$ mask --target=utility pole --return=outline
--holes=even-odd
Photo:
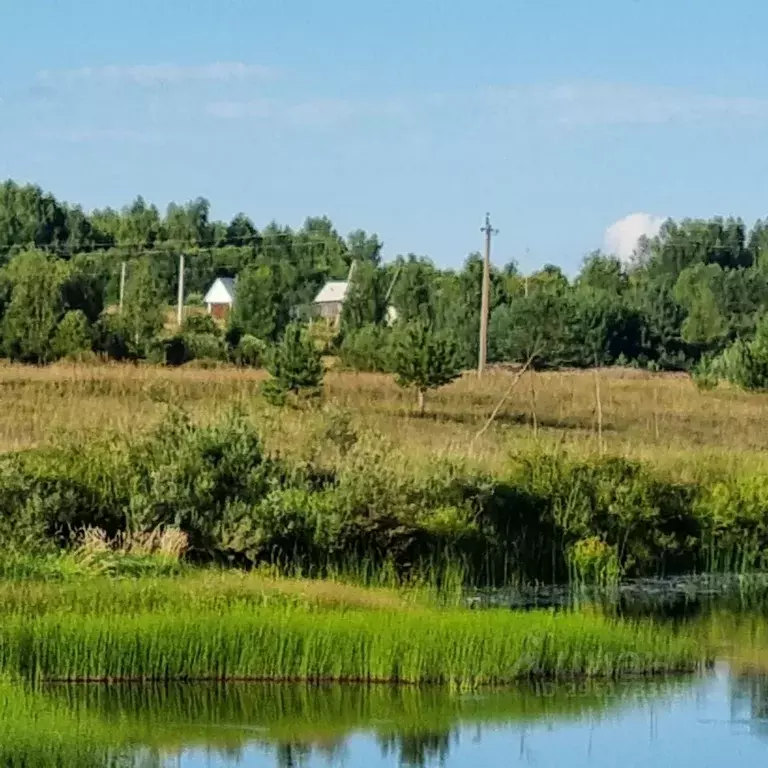
[[[497,230],[493,229],[490,222],[490,214],[486,213],[485,224],[481,230],[485,235],[484,259],[483,270],[480,328],[478,373],[478,377],[482,376],[486,365],[487,355],[488,321],[489,317],[490,291],[490,263],[491,241],[493,235],[497,234]]]
[[[123,309],[126,277],[126,263],[124,260],[121,264],[120,280],[119,287],[119,307],[121,314]]]
[[[179,271],[178,288],[177,311],[177,322],[180,327],[183,321],[184,295],[184,273],[185,269],[184,254],[182,253],[179,257]]]
[[[529,295],[529,277],[527,271],[524,280],[524,295],[527,299]],[[526,248],[526,269],[528,269],[529,257],[529,248]]]

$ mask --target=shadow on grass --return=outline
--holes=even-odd
[[[489,417],[489,414],[485,414],[462,412],[428,411],[423,414],[413,411],[400,412],[400,416],[434,423],[472,425],[483,426]],[[558,430],[567,430],[591,432],[596,430],[595,418],[582,418],[575,416],[560,418],[537,415],[537,423],[539,428]],[[494,423],[510,426],[531,426],[531,416],[529,412],[501,412],[494,417]],[[603,432],[618,432],[616,426],[610,423],[603,423]]]

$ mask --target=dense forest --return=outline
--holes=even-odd
[[[216,276],[238,276],[237,302],[220,345],[204,344],[204,355],[231,354],[244,334],[267,345],[279,339],[289,322],[309,317],[312,299],[327,279],[345,279],[353,262],[357,265],[338,333],[326,341],[352,367],[387,370],[388,304],[396,309],[398,326],[416,321],[452,337],[458,365],[471,368],[477,357],[482,261],[478,254],[469,255],[460,271],[440,269],[430,258],[408,254],[382,264],[380,238],[359,230],[343,238],[327,218],[308,218],[299,230],[272,223],[259,230],[244,213],[227,222],[211,220],[207,199],[169,205],[164,213],[140,197],[119,211],[108,208],[87,213],[33,186],[8,181],[0,185],[0,309],[3,355],[26,362],[44,362],[88,350],[118,358],[157,357],[167,331],[164,320],[177,292],[179,254],[184,253],[187,304],[195,305]],[[514,262],[492,272],[489,359],[498,362],[531,360],[538,366],[634,365],[656,369],[693,369],[702,376],[726,375],[759,386],[764,367],[768,378],[768,326],[762,319],[768,304],[768,222],[759,221],[749,230],[739,218],[668,221],[656,238],[641,241],[630,264],[599,251],[588,255],[573,280],[551,264],[532,274],[522,276]],[[122,263],[127,275],[122,311],[116,311]],[[210,335],[216,330],[203,324],[194,330]]]

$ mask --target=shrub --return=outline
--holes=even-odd
[[[211,316],[207,314],[193,313],[186,316],[182,324],[181,330],[183,334],[208,334],[218,336],[222,335],[219,327]]]
[[[245,334],[239,340],[234,350],[233,357],[236,364],[245,367],[253,367],[257,368],[262,366],[268,348],[266,343],[256,337],[249,334]]]
[[[119,315],[103,315],[93,327],[94,338],[93,345],[95,350],[104,354],[111,359],[120,361],[128,359],[134,356],[129,342],[128,335],[125,325]]]
[[[578,540],[572,547],[569,553],[569,558],[575,580],[586,584],[605,585],[617,583],[621,574],[621,570],[618,561],[617,547],[609,545],[599,537],[592,536],[587,538]]]
[[[719,377],[716,367],[711,358],[705,356],[691,369],[691,377],[698,389],[704,391],[712,390],[717,386]]]
[[[342,365],[353,370],[377,372],[389,372],[392,368],[391,352],[390,345],[392,332],[388,329],[380,326],[371,324],[363,327],[346,335],[340,347],[339,354]]]
[[[312,397],[319,395],[324,373],[322,359],[306,329],[298,324],[292,323],[287,326],[282,340],[272,351],[268,359],[267,368],[272,377],[264,383],[262,390],[266,399],[274,405],[283,405],[288,394],[296,396],[300,394]]]
[[[180,366],[192,359],[192,354],[188,346],[186,337],[183,334],[179,333],[162,340],[158,340],[150,352],[150,359],[157,364],[163,364],[171,366]]]
[[[226,346],[224,341],[220,335],[211,333],[190,333],[183,334],[184,342],[187,348],[189,359],[202,360],[212,360],[221,361],[226,359]]]
[[[59,323],[54,334],[52,346],[54,354],[59,358],[68,357],[75,357],[83,352],[90,351],[92,346],[92,339],[90,326],[87,318],[81,310],[68,311]]]

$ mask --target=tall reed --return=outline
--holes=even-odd
[[[266,606],[258,610],[236,607],[222,611],[186,609],[136,614],[81,614],[58,610],[38,616],[7,615],[0,626],[0,670],[30,681],[156,680],[279,680],[429,683],[468,688],[534,678],[615,677],[694,670],[707,656],[698,643],[652,623],[625,623],[591,615],[456,610],[423,610],[311,611],[295,606]]]

